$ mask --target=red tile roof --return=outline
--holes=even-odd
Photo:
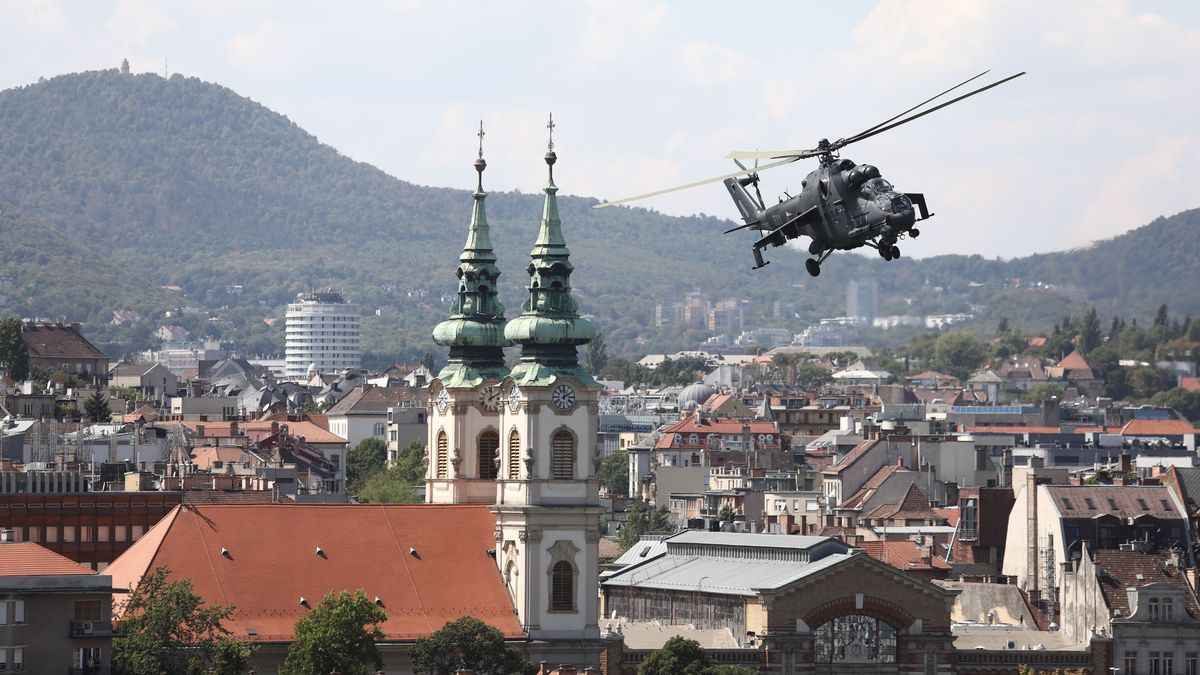
[[[1191,589],[1181,570],[1168,568],[1165,564],[1168,554],[1113,550],[1095,550],[1094,563],[1106,573],[1100,580],[1101,591],[1110,610],[1121,610],[1121,617],[1129,617],[1130,611],[1127,588],[1144,586],[1154,582],[1166,583],[1185,591],[1187,613],[1194,619],[1200,618],[1200,610],[1195,593]]]
[[[1092,370],[1092,366],[1078,350],[1075,350],[1058,362],[1057,367],[1067,370],[1079,370],[1088,371]]]
[[[1200,377],[1184,377],[1180,379],[1179,387],[1187,391],[1200,392]]]
[[[308,443],[327,444],[336,444],[347,443],[345,439],[307,420],[299,421],[276,421],[279,430],[272,433],[272,420],[265,419],[238,423],[239,433],[253,442],[258,442],[273,435],[287,425],[289,434],[294,437],[303,436]],[[178,423],[197,433],[200,427],[205,428],[201,438],[220,438],[233,437],[232,426],[233,422],[225,421],[207,421],[185,420]]]
[[[862,504],[868,499],[897,471],[909,471],[897,463],[883,466],[855,493],[838,505],[838,509],[846,509],[861,508]]]
[[[768,446],[778,446],[780,442],[780,432],[776,422],[756,420],[746,420],[723,418],[701,418],[697,425],[697,415],[693,416],[664,428],[655,444],[655,448],[676,448],[707,447],[704,436],[711,433],[726,435],[735,435],[741,437],[744,425],[749,425],[749,432],[755,436],[762,434],[771,435],[772,439]],[[691,444],[689,436],[694,433],[700,436],[698,444]],[[675,435],[681,436],[680,444],[675,443]]]
[[[1191,423],[1183,420],[1143,420],[1135,419],[1127,423],[1121,430],[1121,435],[1144,436],[1178,436],[1186,434],[1200,433]]]
[[[956,506],[952,507],[934,507],[933,512],[946,519],[946,523],[948,526],[957,527],[961,516],[961,512],[959,507]]]
[[[0,542],[0,577],[13,576],[75,575],[91,575],[97,573],[73,561],[32,542]]]
[[[381,626],[387,640],[410,640],[431,634],[447,622],[469,614],[499,629],[508,638],[524,637],[506,587],[488,550],[495,548],[495,519],[486,505],[217,505],[177,507],[106,569],[116,588],[128,588],[157,566],[169,567],[173,578],[190,578],[197,593],[209,603],[237,605],[225,627],[243,639],[251,628],[265,641],[294,640],[294,623],[310,610],[299,604],[302,596],[314,607],[330,591],[362,589],[369,598],[379,597],[389,618]]]
[[[866,519],[876,519],[881,518],[901,520],[913,519],[932,520],[941,520],[940,515],[933,511],[926,497],[916,484],[911,483],[900,503],[881,505],[865,516]]]
[[[908,540],[892,540],[888,541],[863,541],[855,546],[861,549],[872,557],[904,571],[937,569],[946,570],[950,569],[950,565],[935,555],[931,555],[928,563],[922,560],[921,551],[915,542]]]

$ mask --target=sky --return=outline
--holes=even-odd
[[[343,154],[420,185],[471,188],[479,122],[486,126],[487,189],[535,192],[543,185],[547,113],[555,114],[556,180],[563,193],[615,199],[736,170],[725,154],[732,150],[806,148],[865,129],[982,70],[992,70],[981,82],[1026,70],[1025,77],[843,150],[843,157],[876,165],[899,190],[924,193],[935,216],[904,254],[920,257],[954,252],[1008,258],[1037,252],[1081,247],[1200,204],[1200,3],[1109,0],[1002,0],[837,2],[583,1],[342,0],[336,3],[289,0],[7,0],[0,5],[0,88],[19,87],[56,74],[115,67],[126,57],[135,72],[177,73],[219,83],[284,115]],[[722,186],[717,184],[644,201],[641,205],[667,214],[737,216]],[[765,199],[792,192],[814,164],[803,162],[762,175]]]

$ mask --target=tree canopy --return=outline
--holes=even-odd
[[[29,375],[30,368],[28,350],[22,337],[22,319],[13,317],[0,321],[0,371],[4,371],[12,379],[19,382],[26,379]]]
[[[250,645],[233,637],[221,624],[234,610],[233,606],[207,605],[194,591],[190,579],[170,580],[168,568],[157,567],[144,576],[121,607],[121,618],[114,623],[117,635],[113,640],[113,669],[129,675],[159,675],[163,673],[194,675],[213,672],[223,675],[243,674],[247,666],[251,652]]]
[[[533,665],[526,661],[515,646],[506,644],[501,631],[473,617],[463,617],[447,623],[428,637],[418,639],[409,651],[413,671],[425,675],[452,675],[460,669],[472,670],[479,675],[506,675],[532,673],[536,670]]]
[[[718,664],[702,649],[697,641],[677,636],[668,639],[663,646],[646,657],[638,669],[638,675],[752,675],[756,670],[739,666],[731,666]]]
[[[375,643],[385,637],[378,625],[387,619],[386,612],[369,599],[362,590],[329,592],[318,606],[297,622],[295,628],[295,639],[289,647],[281,672],[287,675],[303,675],[337,672],[343,675],[370,675],[384,666],[382,656]]]

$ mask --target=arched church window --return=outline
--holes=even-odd
[[[574,569],[568,561],[562,560],[553,565],[551,576],[551,611],[562,612],[574,611]]]
[[[518,432],[514,429],[510,433],[508,441],[507,476],[509,480],[517,480],[520,476],[520,437]]]
[[[498,459],[497,452],[499,448],[499,433],[494,430],[486,430],[479,435],[478,444],[479,478],[487,480],[496,480],[498,472],[497,463]]]
[[[448,438],[444,430],[440,430],[438,434],[436,443],[435,472],[435,478],[442,479],[448,478],[449,459],[448,446]]]
[[[551,442],[551,462],[552,478],[562,480],[570,480],[575,478],[575,440],[573,435],[565,429],[560,429],[553,434]]]
[[[895,663],[897,650],[896,628],[872,616],[852,614],[834,618],[817,628],[814,642],[816,662],[827,664],[846,663]]]

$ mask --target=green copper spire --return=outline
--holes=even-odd
[[[556,161],[552,136],[555,125],[552,116],[547,126],[550,131],[550,139],[545,157],[549,178],[546,186],[543,213],[537,239],[531,252],[531,262],[527,269],[530,275],[528,295],[522,306],[522,314],[507,325],[504,336],[512,342],[522,345],[521,361],[510,374],[518,384],[547,384],[560,376],[569,376],[588,386],[597,384],[578,363],[577,347],[591,341],[596,333],[589,322],[579,316],[577,304],[571,294],[570,279],[573,269],[563,235],[556,197],[558,189],[553,180],[553,167]]]
[[[504,309],[497,297],[497,280],[500,274],[491,242],[484,204],[486,197],[482,184],[482,174],[486,167],[482,149],[484,133],[482,121],[478,135],[480,139],[479,154],[474,164],[478,176],[473,209],[468,235],[457,270],[458,290],[449,319],[438,324],[432,333],[435,343],[450,348],[448,364],[438,375],[447,388],[474,387],[489,379],[499,379],[505,376],[503,348],[510,344],[504,337]]]

